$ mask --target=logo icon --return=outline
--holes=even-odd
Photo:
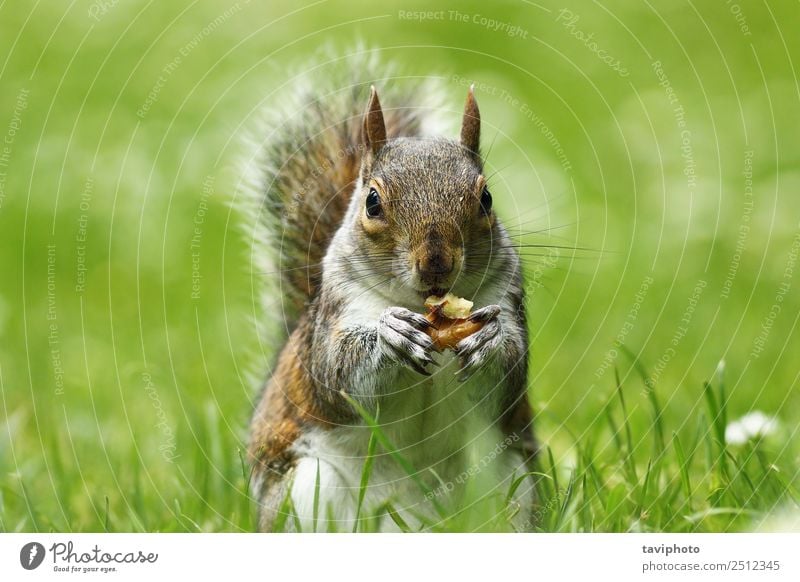
[[[29,542],[23,546],[20,552],[20,562],[23,568],[27,570],[33,570],[40,566],[45,557],[45,549],[43,545],[37,542]]]

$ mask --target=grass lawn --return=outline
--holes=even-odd
[[[443,116],[457,122],[467,85],[475,80],[498,215],[513,227],[539,232],[524,239],[546,247],[526,258],[531,344],[530,390],[541,444],[538,528],[544,531],[745,531],[786,527],[800,509],[800,333],[800,203],[800,96],[797,6],[678,3],[572,2],[566,4],[451,2],[428,18],[423,4],[249,2],[244,1],[48,3],[8,0],[0,8],[0,531],[252,531],[256,522],[243,453],[259,380],[267,376],[278,347],[256,331],[254,279],[247,247],[228,202],[236,193],[243,134],[289,79],[304,69],[324,76],[326,61],[352,50],[359,38],[409,75],[440,76],[449,93]],[[494,512],[475,510],[432,529],[495,529]]]

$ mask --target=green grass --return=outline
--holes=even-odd
[[[796,5],[742,5],[749,36],[725,5],[570,2],[576,25],[630,71],[625,78],[606,65],[557,18],[562,5],[507,3],[491,8],[471,0],[443,7],[521,26],[528,35],[511,37],[468,19],[411,20],[398,14],[423,5],[323,2],[300,9],[297,4],[120,2],[94,20],[84,5],[6,1],[0,7],[0,146],[15,126],[9,154],[0,161],[0,531],[252,531],[256,523],[243,452],[258,379],[267,375],[277,348],[252,325],[254,296],[248,250],[225,201],[236,191],[240,133],[273,98],[271,93],[311,58],[326,72],[318,47],[329,42],[345,53],[359,37],[413,75],[441,75],[448,92],[447,119],[457,121],[468,81],[476,81],[496,207],[508,225],[543,232],[525,241],[549,245],[527,257],[531,351],[530,391],[541,450],[539,529],[547,531],[743,531],[797,513],[800,460],[798,370],[800,301],[797,260],[800,145],[798,73],[800,38],[792,34]],[[778,418],[776,434],[736,446],[725,443],[725,427],[754,409]],[[658,61],[682,109],[692,148],[689,166],[678,117],[653,62]],[[496,529],[491,509],[436,528]],[[193,297],[193,234],[199,217],[199,297]],[[389,446],[375,436],[375,455]],[[154,101],[147,99],[168,68]],[[574,253],[557,245],[595,249]]]
[[[800,504],[800,494],[777,461],[780,440],[759,437],[732,448],[725,441],[726,397],[721,378],[716,387],[706,382],[703,389],[706,405],[693,421],[684,444],[675,431],[667,439],[661,431],[652,431],[653,439],[649,444],[633,438],[622,385],[618,381],[616,393],[610,395],[602,416],[588,428],[586,436],[573,441],[574,461],[568,470],[556,462],[551,447],[544,446],[530,475],[536,479],[537,501],[528,525],[530,530],[545,532],[723,532],[773,528],[775,515],[795,516]],[[360,482],[357,519],[352,531],[375,531],[387,512],[402,531],[515,531],[511,520],[521,508],[509,500],[526,475],[521,475],[507,491],[499,491],[490,496],[474,496],[459,490],[460,511],[448,506],[447,500],[434,503],[434,518],[414,514],[421,524],[413,529],[393,509],[389,502],[369,515],[361,514],[361,503],[368,488],[370,472],[376,452],[390,455],[419,487],[420,495],[437,500],[416,469],[400,454],[384,434],[377,419],[354,403],[373,434]],[[273,531],[303,531],[288,494],[282,504]],[[314,529],[320,514],[318,474],[314,508]],[[654,423],[664,412],[652,398]]]

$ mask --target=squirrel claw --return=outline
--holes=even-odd
[[[422,375],[427,376],[432,375],[424,368],[430,364],[435,364],[435,361],[431,358],[430,353],[434,348],[431,338],[421,330],[430,324],[426,318],[407,309],[396,307],[389,307],[382,314],[379,321],[378,332],[379,342],[385,354],[393,361],[404,364]]]
[[[423,316],[417,313],[409,311],[405,312],[405,310],[402,314],[407,320],[411,324],[421,330],[430,329],[428,328],[434,327],[433,323]]]
[[[501,325],[497,317],[500,311],[499,306],[490,306],[477,311],[473,315],[484,319],[485,323],[484,327],[472,335],[462,340],[455,348],[455,352],[461,364],[461,368],[456,374],[460,381],[464,381],[493,357],[502,344],[504,336]]]
[[[477,310],[471,314],[468,318],[469,321],[476,322],[485,322],[493,319],[498,316],[501,311],[500,306],[496,305],[490,305],[483,308]]]
[[[432,374],[429,372],[423,367],[416,363],[411,363],[410,366],[418,373],[429,378]]]

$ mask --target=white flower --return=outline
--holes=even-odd
[[[778,422],[776,418],[768,416],[764,413],[760,411],[753,411],[728,424],[725,433],[725,439],[728,444],[740,445],[745,443],[749,440],[773,434],[778,428]]]

